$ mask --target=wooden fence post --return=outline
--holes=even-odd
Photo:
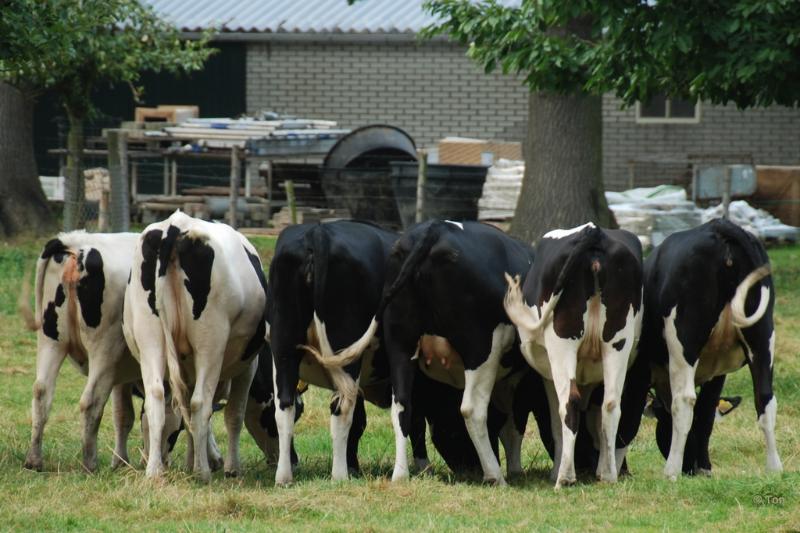
[[[417,149],[418,163],[418,175],[416,197],[416,205],[415,222],[419,223],[424,220],[425,186],[427,179],[427,149]]]
[[[127,146],[127,133],[122,130],[108,130],[107,134],[108,140],[108,166],[110,185],[110,226],[111,232],[121,232],[129,230],[130,222],[130,203],[128,165],[129,161]],[[101,212],[104,203],[101,195]]]
[[[240,149],[237,145],[231,148],[231,162],[230,185],[230,206],[228,216],[228,224],[234,228],[237,228],[237,211],[239,187],[239,181],[241,168]]]
[[[289,206],[291,223],[293,224],[297,224],[297,214],[295,194],[293,180],[286,180],[284,183],[288,206]]]

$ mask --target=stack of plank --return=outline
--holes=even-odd
[[[345,135],[350,130],[336,129],[337,123],[333,121],[310,119],[292,119],[261,120],[253,118],[234,119],[230,118],[190,118],[174,126],[166,126],[163,130],[143,132],[144,136],[153,138],[164,137],[186,140],[209,148],[230,148],[236,146],[244,148],[246,141],[253,139],[270,138],[279,139],[327,137],[333,136],[337,137]]]
[[[350,212],[346,209],[312,208],[314,207],[297,207],[296,212],[297,223],[307,223],[328,222],[336,220],[352,218]],[[272,217],[272,228],[281,228],[291,224],[291,212],[289,206],[285,206]]]
[[[143,224],[148,224],[162,220],[178,209],[194,217],[210,220],[215,219],[220,220],[226,218],[230,204],[228,197],[201,195],[188,195],[166,196],[153,196],[137,204],[138,217]],[[238,220],[241,225],[256,226],[265,226],[269,220],[268,202],[265,198],[257,197],[242,197],[238,198],[237,204]]]

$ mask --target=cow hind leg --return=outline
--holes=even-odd
[[[250,387],[257,368],[258,359],[254,357],[248,368],[231,381],[230,395],[226,405],[224,414],[228,440],[227,454],[224,463],[224,473],[226,477],[238,477],[241,467],[240,463],[239,444]],[[213,439],[213,432],[209,431],[208,439],[209,449],[214,442],[214,450],[217,446]],[[210,453],[208,457],[213,458]],[[217,455],[219,450],[215,450]]]
[[[31,470],[41,471],[43,466],[42,453],[42,443],[44,428],[48,418],[51,407],[55,389],[57,375],[66,356],[66,351],[59,345],[47,339],[43,342],[40,338],[37,356],[37,369],[36,380],[33,386],[32,405],[32,421],[31,444],[25,460],[24,467]]]
[[[97,467],[97,436],[105,405],[113,386],[113,369],[99,361],[95,359],[90,365],[89,376],[80,400],[80,406],[82,422],[83,464],[84,469],[89,472],[94,472]]]
[[[358,448],[360,439],[366,428],[367,423],[365,406],[363,396],[359,395],[355,403],[353,418],[347,441],[347,465],[350,476],[360,474],[360,467],[358,459]],[[295,460],[293,456],[293,465]]]
[[[696,354],[689,354],[685,352],[684,347],[678,337],[676,326],[676,316],[677,306],[665,320],[664,334],[669,354],[669,376],[672,399],[671,411],[672,417],[672,431],[669,455],[664,470],[664,475],[671,480],[676,480],[682,471],[684,451],[687,439],[692,423],[694,406],[696,402],[695,377],[697,362]],[[687,356],[691,356],[695,363],[691,366],[687,361]]]
[[[550,473],[550,479],[553,483],[557,482],[562,452],[562,434],[561,421],[559,413],[558,395],[556,393],[554,383],[549,380],[545,380],[544,386],[548,405],[549,413],[550,431],[552,435],[553,443],[553,466]]]
[[[195,386],[190,399],[188,425],[192,435],[194,454],[194,474],[201,483],[208,483],[212,477],[208,457],[208,433],[210,429],[210,420],[213,410],[213,398],[218,384],[221,367],[222,351],[214,351],[210,350],[204,353],[198,351],[196,359],[197,370]],[[213,354],[218,354],[216,358]]]
[[[560,431],[561,435],[560,459],[558,463],[558,473],[555,485],[556,490],[566,485],[574,484],[576,480],[575,465],[574,457],[576,438],[579,425],[579,404],[580,398],[576,383],[577,357],[580,340],[564,339],[560,337],[550,328],[545,338],[555,392],[557,397],[558,415],[561,425]]]
[[[390,369],[392,388],[391,415],[395,439],[395,459],[392,476],[393,483],[410,478],[407,451],[407,439],[413,431],[413,418],[412,395],[416,361],[409,357],[414,354],[413,344],[417,340],[408,341],[414,337],[407,336],[398,340],[393,340],[391,336],[391,330],[387,329],[387,352],[390,363]]]
[[[633,322],[631,318],[626,329],[630,329],[630,334],[624,337],[625,341],[621,350],[617,350],[612,343],[604,343],[603,362],[604,395],[601,410],[601,433],[600,452],[597,475],[601,481],[610,482],[616,482],[621,465],[621,461],[617,462],[616,447],[617,433],[621,415],[621,405],[622,393],[629,359],[633,343]]]
[[[330,424],[330,429],[332,441],[333,459],[331,480],[340,481],[348,479],[348,466],[347,457],[348,439],[354,416],[355,405],[357,398],[345,398],[346,391],[338,391],[330,406],[331,411]],[[357,389],[358,384],[357,380],[353,380],[343,369],[335,369],[343,375],[338,380],[350,380],[353,389]]]
[[[709,443],[715,419],[718,403],[725,380],[725,375],[719,375],[701,386],[694,412],[694,417],[692,430],[694,434],[695,458],[694,470],[696,474],[710,476],[712,467],[709,455]]]
[[[273,356],[273,383],[275,394],[275,418],[278,435],[278,460],[275,477],[275,486],[286,486],[291,484],[293,480],[292,461],[293,438],[295,421],[295,411],[297,388],[297,379],[288,379],[283,374],[288,372],[282,368],[280,377]],[[281,401],[279,390],[286,389],[285,399]],[[285,384],[279,383],[279,379],[288,380]],[[279,384],[284,386],[279,389]]]
[[[770,331],[768,335],[761,328],[755,327],[757,331],[745,330],[744,335],[752,354],[749,365],[753,381],[755,406],[758,418],[758,424],[764,435],[766,447],[766,471],[771,472],[781,472],[783,468],[776,444],[775,431],[777,408],[777,401],[772,387],[774,354],[775,348],[775,330]]]
[[[165,398],[164,379],[166,362],[160,347],[147,352],[143,349],[141,359],[142,376],[145,392],[144,410],[147,418],[147,440],[148,438],[146,476],[152,478],[162,476],[164,469],[164,463],[162,459],[162,439],[165,427]]]
[[[507,467],[507,475],[510,479],[513,476],[521,475],[523,471],[521,460],[521,450],[523,439],[523,435],[518,430],[513,416],[508,416],[506,422],[502,427],[499,436],[505,451]]]
[[[130,464],[127,447],[127,442],[129,434],[133,427],[135,416],[132,399],[132,383],[115,385],[112,390],[112,405],[115,434],[115,446],[114,453],[112,457],[111,466],[115,469]]]
[[[209,466],[212,472],[215,472],[224,467],[224,460],[215,438],[212,424],[210,423],[208,433],[208,456]],[[227,477],[227,470],[226,475]]]
[[[461,411],[469,434],[480,460],[485,482],[501,485],[507,484],[502,474],[498,460],[492,449],[487,426],[488,408],[496,378],[503,347],[504,326],[500,325],[493,331],[491,350],[485,362],[473,370],[465,370],[465,388],[461,405]]]

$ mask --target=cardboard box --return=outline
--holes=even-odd
[[[522,160],[522,155],[521,143],[515,142],[489,141],[477,139],[454,137],[447,137],[438,142],[438,159],[440,164],[453,164],[490,166],[499,159]]]
[[[756,191],[752,198],[754,205],[769,212],[786,224],[793,226],[800,226],[800,166],[756,166],[757,184]]]

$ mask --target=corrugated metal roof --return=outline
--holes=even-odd
[[[215,27],[222,32],[234,32],[328,34],[414,34],[436,19],[422,9],[423,0],[363,0],[349,6],[346,0],[143,0],[165,18],[185,32],[196,32]]]

